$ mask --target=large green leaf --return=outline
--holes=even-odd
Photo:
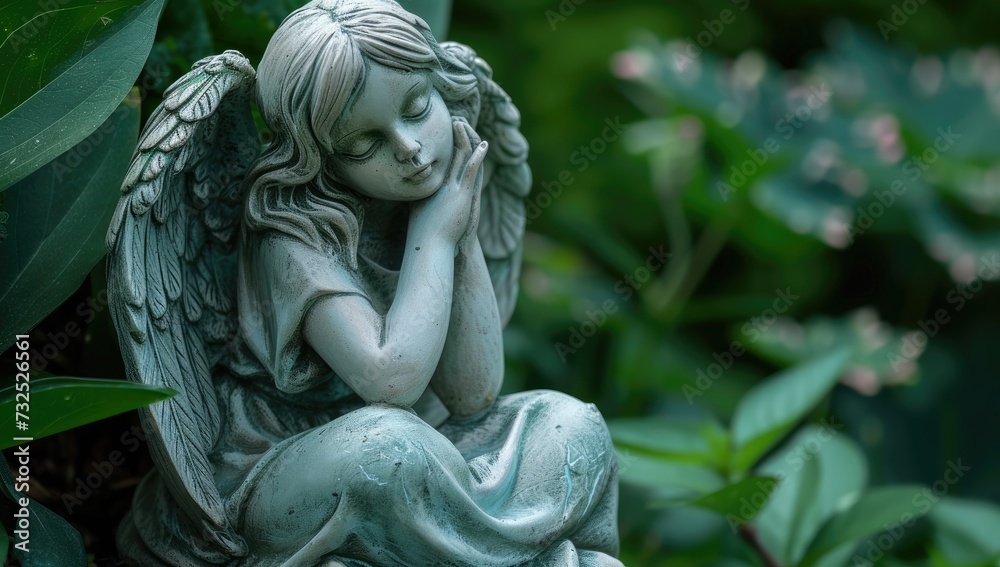
[[[934,508],[928,517],[935,526],[934,539],[937,548],[953,565],[977,565],[1000,561],[1000,507],[988,502],[951,498],[943,498]]]
[[[809,547],[799,567],[808,567],[816,564],[826,555],[850,543],[879,534],[888,528],[891,536],[898,540],[910,525],[929,511],[931,507],[917,504],[917,496],[923,491],[922,486],[905,486],[878,487],[866,493],[849,509],[833,517],[820,531]]]
[[[0,350],[4,350],[13,342],[15,333],[26,333],[75,291],[93,267],[105,253],[104,237],[120,194],[119,187],[126,171],[137,140],[139,123],[138,101],[130,97],[88,138],[5,192],[5,210],[11,214],[9,234],[0,246]],[[80,333],[79,325],[73,323],[75,331],[67,329],[67,334]]]
[[[629,418],[609,421],[608,427],[617,446],[650,453],[668,460],[700,464],[719,468],[724,467],[728,440],[728,433],[712,420],[700,421],[673,419],[643,418]]]
[[[689,505],[712,510],[724,515],[732,528],[736,528],[753,520],[765,506],[772,493],[780,486],[774,478],[762,476],[751,476],[714,492],[701,496],[687,503]]]
[[[158,19],[165,0],[103,2],[98,0],[73,0],[63,7],[53,10],[40,9],[36,2],[10,2],[0,12],[4,31],[0,60],[6,62],[0,69],[0,142],[0,192],[86,138],[108,118],[126,95],[140,72],[152,45]],[[25,19],[32,23],[21,25]]]
[[[29,525],[28,538],[19,538],[16,530],[14,540],[15,544],[14,553],[22,567],[84,567],[88,564],[82,537],[66,520],[39,504],[17,489],[21,487],[20,482],[16,485],[6,462],[0,464],[0,482],[6,495],[17,504],[15,514],[20,513],[20,499],[28,499],[27,509]],[[20,544],[26,546],[26,550],[16,547]],[[19,459],[18,453],[14,452],[14,458]]]
[[[173,389],[133,383],[129,381],[64,377],[52,377],[31,380],[27,398],[11,387],[0,390],[0,449],[8,448],[17,444],[12,438],[22,436],[37,439],[167,399],[177,393]],[[28,424],[27,430],[17,429],[15,425],[17,420]],[[17,410],[27,415],[28,419],[14,418]],[[16,405],[27,401],[28,411]]]
[[[799,561],[818,530],[829,517],[854,503],[866,487],[868,473],[865,458],[861,451],[850,439],[840,434],[841,425],[832,420],[822,425],[811,424],[804,427],[763,462],[753,473],[779,478],[779,486],[754,523],[761,542],[782,565],[795,565]]]
[[[721,477],[715,470],[699,465],[674,462],[631,452],[627,450],[618,450],[619,468],[619,475],[622,482],[635,485],[651,493],[650,505],[670,504],[692,499],[715,491],[725,486]]]
[[[835,386],[844,367],[852,353],[850,349],[839,349],[822,357],[779,373],[758,385],[745,396],[737,407],[731,426],[733,446],[732,471],[738,474],[747,470],[782,437]]]

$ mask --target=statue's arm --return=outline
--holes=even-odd
[[[368,403],[383,403],[403,407],[410,407],[424,392],[438,363],[448,331],[454,275],[455,244],[434,234],[411,234],[412,245],[408,245],[404,256],[395,299],[385,315],[380,315],[366,299],[357,295],[331,295],[320,298],[309,309],[304,320],[303,335],[305,340],[356,393]]]
[[[501,322],[495,294],[479,241],[475,237],[467,239],[455,261],[455,283],[447,338],[441,358],[430,385],[453,416],[462,417],[473,415],[487,408],[498,396],[502,384],[504,368]]]
[[[455,122],[456,153],[445,183],[434,195],[413,205],[404,253],[394,300],[385,315],[381,316],[366,299],[356,295],[332,295],[318,299],[306,314],[303,331],[304,339],[354,391],[367,402],[409,407],[424,393],[441,358],[451,318],[455,276],[456,254],[459,250],[459,242],[475,223],[469,214],[482,188],[481,166],[489,145],[473,143],[474,132],[466,122]]]

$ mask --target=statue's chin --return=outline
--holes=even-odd
[[[412,201],[427,198],[434,194],[443,185],[445,173],[444,168],[439,161],[434,161],[423,169],[418,173],[410,177],[404,179],[400,186],[401,190],[400,200]]]
[[[447,168],[441,164],[441,160],[435,160],[424,169],[414,176],[400,178],[391,185],[377,188],[365,187],[354,187],[356,192],[368,198],[385,201],[404,202],[418,201],[429,197],[436,193],[444,183]]]

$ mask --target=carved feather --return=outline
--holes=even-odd
[[[173,192],[167,191],[159,198],[152,205],[155,220],[159,223],[164,223],[168,215],[172,214],[180,205],[183,199],[183,195],[179,192]]]
[[[479,234],[484,254],[487,258],[498,259],[509,256],[520,244],[523,238],[526,220],[524,200],[519,183],[526,174],[527,166],[520,168],[497,168],[487,186],[483,188],[481,203]]]
[[[531,190],[531,174],[527,163],[528,145],[520,130],[520,114],[506,93],[492,78],[492,69],[467,46],[447,41],[441,46],[469,68],[477,78],[480,106],[477,112],[473,112],[475,129],[491,145],[486,158],[492,164],[492,173],[482,190],[480,220],[478,235],[491,277],[504,326],[512,314],[516,301],[520,271],[522,243],[526,224],[525,198]]]
[[[238,557],[247,554],[246,544],[233,530],[214,479],[209,455],[219,435],[220,419],[210,364],[225,357],[223,344],[236,329],[235,302],[232,295],[236,282],[235,231],[242,213],[243,177],[262,147],[250,111],[255,73],[247,60],[237,52],[230,51],[198,62],[193,69],[170,87],[145,128],[122,187],[122,193],[108,233],[110,308],[122,337],[123,353],[131,381],[173,387],[179,394],[142,410],[144,427],[150,432],[150,447],[165,484],[189,521],[202,528],[198,532],[210,539],[220,557]],[[251,148],[248,157],[222,155],[233,148]],[[222,203],[219,195],[235,196],[233,202]],[[222,162],[226,164],[226,176],[216,176]]]
[[[169,219],[164,219],[166,229],[169,240],[173,247],[172,252],[178,259],[178,264],[180,259],[184,256],[186,249],[186,241],[187,235],[186,228],[182,222],[168,222]],[[178,208],[174,210],[174,214],[183,214],[182,208],[187,206],[179,203]]]
[[[143,237],[145,242],[145,249],[143,255],[145,262],[144,274],[147,279],[147,293],[146,302],[157,326],[162,330],[163,323],[158,321],[165,316],[167,309],[167,300],[160,265],[160,257],[162,253],[162,247],[157,237],[155,223],[146,221],[146,233]]]
[[[144,306],[146,295],[145,265],[143,259],[145,255],[145,239],[142,233],[143,227],[135,218],[129,217],[126,222],[129,229],[127,233],[128,237],[127,246],[128,256],[122,259],[127,270],[121,277],[127,282],[127,303],[136,307]]]
[[[129,169],[123,181],[122,189],[122,193],[127,193],[134,187],[142,173],[148,160],[150,159],[150,155],[140,154],[137,153],[134,157]]]
[[[147,130],[137,149],[142,152],[148,152],[155,148],[161,151],[166,151],[158,147],[166,140],[173,136],[180,121],[176,114],[165,111],[163,107],[159,107],[151,116],[147,124]]]
[[[187,225],[188,236],[188,240],[185,247],[185,252],[183,258],[186,263],[191,263],[197,258],[205,243],[205,235],[206,231],[204,225],[199,222],[193,222]],[[187,214],[192,215],[197,213],[191,207]]]
[[[180,256],[183,250],[179,250],[168,231],[171,225],[156,225],[157,241],[161,251],[159,263],[162,275],[163,288],[168,302],[173,303],[179,298],[182,291],[182,278],[180,262]],[[181,223],[170,223],[175,226]]]
[[[186,270],[183,275],[185,291],[181,298],[184,308],[185,314],[189,322],[194,323],[198,322],[202,315],[202,306],[204,301],[197,286],[194,281],[194,271]]]

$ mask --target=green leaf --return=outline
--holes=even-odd
[[[838,547],[825,554],[822,558],[818,560],[814,567],[843,567],[852,564],[852,560],[858,551],[855,542],[849,542]],[[913,565],[909,565],[901,563],[891,563],[891,556],[884,566],[885,567],[922,567],[926,567],[918,563]]]
[[[10,544],[9,537],[5,527],[0,526],[0,565],[6,565]]]
[[[919,486],[893,486],[872,489],[867,492],[849,509],[833,517],[820,531],[809,547],[799,567],[808,567],[817,563],[822,557],[851,542],[857,543],[864,538],[879,534],[889,528],[900,537],[906,528],[929,511],[930,507],[918,505],[915,498],[925,489]]]
[[[857,200],[843,192],[830,190],[829,184],[822,182],[810,182],[798,168],[784,171],[759,183],[753,196],[753,202],[760,209],[783,223],[796,233],[809,235],[834,248],[846,248],[852,240],[848,237],[849,226],[853,220],[851,207]]]
[[[17,436],[30,437],[37,439],[167,399],[176,394],[173,389],[116,380],[62,377],[53,377],[32,380],[26,397],[11,387],[0,390],[0,449],[8,448],[18,444],[11,439]],[[15,429],[15,416],[16,404],[27,400],[29,404],[28,418],[28,430]]]
[[[830,516],[850,506],[859,498],[867,483],[867,464],[861,450],[849,438],[840,434],[841,425],[829,420],[825,425],[806,425],[755,470],[755,474],[771,476],[779,480],[779,486],[772,496],[770,501],[754,522],[761,542],[782,565],[796,565],[819,529]]]
[[[400,0],[400,4],[409,11],[421,17],[428,24],[438,41],[444,41],[447,37],[448,30],[451,12],[452,0]]]
[[[823,357],[781,372],[758,385],[745,396],[737,407],[731,426],[734,451],[731,470],[738,475],[747,470],[782,437],[835,386],[842,371],[851,354],[850,349],[839,349]]]
[[[799,557],[825,519],[834,510],[818,508],[816,500],[822,489],[823,472],[818,458],[803,459],[803,466],[793,493],[790,521],[787,526],[787,538],[782,550],[786,558]],[[795,445],[796,449],[804,445]]]
[[[764,507],[773,492],[779,486],[774,478],[763,476],[752,476],[713,492],[690,501],[689,505],[712,510],[725,515],[731,526],[744,524],[751,521]]]
[[[949,562],[958,565],[965,565],[995,563],[1000,557],[1000,507],[991,503],[966,499],[944,498],[934,507],[929,517],[935,528],[933,538],[938,551],[947,558]]]
[[[622,482],[632,484],[651,492],[650,504],[655,506],[676,503],[713,492],[724,486],[723,478],[715,471],[704,466],[669,461],[631,452],[627,449],[619,449],[618,453],[619,467],[619,476]]]
[[[120,188],[138,137],[139,117],[138,102],[130,97],[88,138],[5,192],[5,209],[11,216],[8,236],[0,245],[0,263],[4,268],[0,274],[0,351],[13,343],[15,333],[26,333],[76,290],[93,267],[105,253],[104,237],[120,193]]]
[[[11,2],[4,7],[0,17],[13,31],[5,37],[0,60],[11,62],[0,70],[0,84],[6,84],[0,98],[0,192],[83,140],[107,119],[127,94],[141,70],[152,45],[158,19],[165,0],[102,2],[95,0],[78,0],[59,10],[40,11],[37,2]],[[29,39],[26,33],[27,27],[13,23],[33,18],[32,22],[44,22]],[[56,57],[49,57],[50,46],[58,46]]]
[[[935,547],[931,547],[928,552],[930,563],[930,567],[961,567],[954,564]],[[991,567],[989,566],[982,566],[985,567]]]
[[[15,515],[20,513],[20,499],[27,499],[27,508],[29,523],[29,537],[22,545],[27,545],[27,552],[16,547],[23,539],[17,537],[17,531],[14,532],[14,554],[18,559],[22,567],[44,567],[61,566],[72,567],[76,566],[84,567],[88,564],[82,537],[67,521],[17,490],[8,465],[5,461],[0,467],[0,480],[5,494],[17,504]]]
[[[675,419],[641,418],[628,418],[609,421],[608,426],[616,445],[650,453],[668,460],[706,465],[715,468],[724,467],[727,453],[728,433],[713,421],[699,421]]]

